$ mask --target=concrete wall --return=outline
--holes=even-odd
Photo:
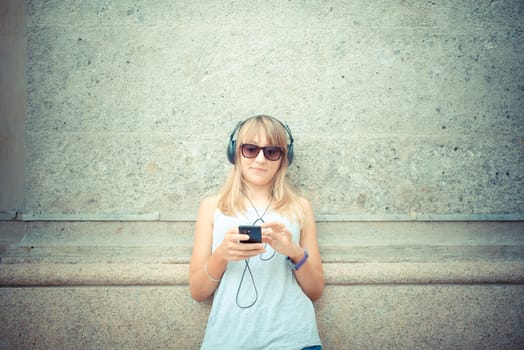
[[[318,214],[394,214],[414,212],[438,214],[475,213],[524,213],[524,175],[523,71],[522,1],[464,2],[375,1],[371,2],[326,1],[238,1],[229,3],[162,1],[27,1],[27,156],[26,211],[40,213],[159,213],[166,216],[176,213],[195,213],[201,196],[215,191],[229,169],[224,155],[227,138],[237,121],[254,114],[267,113],[287,121],[296,137],[296,163],[292,175],[293,182],[311,198]]]
[[[467,288],[451,285],[435,286],[372,286],[329,286],[322,301],[316,304],[318,317],[321,321],[321,335],[325,349],[522,349],[522,315],[518,313],[523,310],[522,288],[515,286],[474,286]],[[0,347],[7,349],[197,349],[202,337],[208,306],[191,301],[185,287],[156,287],[43,288],[2,290],[2,309],[9,311],[0,315],[2,322],[7,322],[9,333],[4,333]],[[338,303],[347,313],[335,313],[331,304]],[[17,303],[15,311],[11,305]]]
[[[325,295],[315,306],[325,349],[521,349],[524,344],[524,79],[523,1],[321,1],[73,1],[1,1],[0,6],[0,310],[0,349],[95,348],[199,348],[210,304],[191,301],[186,283],[197,204],[204,195],[215,192],[229,170],[225,155],[226,140],[237,121],[258,113],[271,114],[289,123],[295,138],[296,159],[289,175],[294,185],[314,202],[327,285]]]
[[[26,45],[25,7],[15,1],[1,1],[0,6],[0,194],[0,218],[11,218],[16,216],[15,212],[24,210],[26,153],[25,146],[26,84],[25,79]]]

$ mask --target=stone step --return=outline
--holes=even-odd
[[[411,283],[524,283],[524,223],[517,222],[320,222],[318,226],[320,248],[328,284]],[[85,285],[98,284],[135,285],[187,283],[187,272],[192,246],[194,222],[50,222],[12,223],[8,224],[4,222],[2,227],[12,226],[9,233],[0,235],[0,285]]]
[[[318,238],[320,245],[335,245],[340,244],[365,246],[404,245],[503,245],[524,244],[524,221],[513,221],[509,222],[317,222]],[[194,230],[194,221],[151,222],[35,222],[0,221],[0,244],[15,244],[29,246],[77,245],[96,246],[137,246],[192,245]]]
[[[321,245],[320,250],[323,262],[328,263],[417,262],[466,261],[489,260],[493,261],[516,260],[524,258],[524,245],[497,244],[451,245],[410,244],[361,246],[348,244],[328,245]],[[182,245],[143,246],[77,245],[55,245],[51,246],[43,245],[30,246],[24,245],[0,245],[0,251],[2,251],[1,262],[5,264],[22,263],[95,263],[99,262],[114,263],[129,263],[133,262],[150,263],[188,263],[191,256],[192,246],[188,244]]]
[[[513,260],[501,262],[486,261],[436,262],[362,263],[327,263],[323,264],[326,285],[357,285],[380,284],[400,285],[433,284],[524,284],[524,260]],[[61,263],[43,263],[34,263],[2,264],[0,270],[0,286],[103,286],[156,285],[187,285],[189,264],[129,263],[77,263],[73,264]]]

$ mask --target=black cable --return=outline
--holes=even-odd
[[[251,270],[249,266],[248,259],[245,259],[245,267],[237,290],[236,297],[236,303],[239,308],[246,309],[251,307],[257,302],[258,298],[258,293],[255,282],[254,277]],[[239,304],[239,296],[241,288],[245,275],[246,271],[248,271],[250,275],[253,285],[255,292],[255,298],[253,302],[251,304],[244,306]]]
[[[253,274],[248,261],[250,259],[245,259],[245,265],[237,291],[236,296],[236,303],[239,308],[246,309],[251,307],[257,302],[258,298],[258,292]],[[254,301],[250,304],[245,306],[239,304],[239,299],[240,291],[245,277],[246,271],[248,271],[252,281],[255,292],[255,297]],[[261,255],[263,254],[259,254],[259,258],[263,261],[270,261],[275,255],[277,251],[273,250],[273,254],[269,257],[265,258]],[[255,226],[259,221],[264,223],[263,217],[259,217],[258,219],[254,221],[252,225]],[[265,248],[267,247],[267,243],[265,243]],[[264,216],[267,211],[266,211],[262,216]],[[258,211],[257,214],[258,216]]]
[[[261,254],[259,254],[259,258],[263,261],[268,261],[272,259],[275,256],[276,252],[273,248],[273,252],[271,256],[267,258],[263,257],[263,255]],[[264,221],[262,217],[259,217],[258,219],[254,221],[252,225],[255,226],[256,222],[257,224],[260,220],[260,222],[264,223]],[[268,244],[266,243],[264,243],[264,248],[267,249]]]

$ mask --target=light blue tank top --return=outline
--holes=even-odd
[[[248,262],[252,275],[247,271],[245,261],[229,262],[213,298],[213,303],[201,349],[234,349],[253,350],[257,349],[296,350],[309,346],[321,344],[318,331],[313,303],[304,293],[296,280],[292,269],[286,261],[286,257],[276,252],[268,245],[264,254],[250,258]],[[248,209],[244,214],[234,217],[226,216],[217,210],[214,218],[213,241],[213,252],[223,240],[225,231],[232,227],[252,224],[258,217],[254,209]],[[291,231],[295,242],[299,243],[300,229],[297,224],[270,210],[264,217],[265,222],[282,222]],[[253,303],[256,300],[252,307],[243,308]]]

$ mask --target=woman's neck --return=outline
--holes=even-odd
[[[273,197],[272,188],[246,188],[244,194],[248,200],[253,205],[257,207],[265,207],[268,203],[272,201]]]

